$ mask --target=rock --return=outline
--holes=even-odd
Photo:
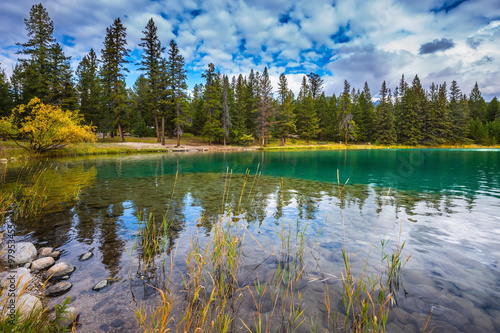
[[[47,268],[53,265],[55,262],[54,258],[50,257],[44,257],[34,261],[31,265],[32,272],[33,271],[39,271],[43,269]]]
[[[0,163],[4,164],[8,162],[9,161],[5,158],[1,158],[3,159],[0,159]]]
[[[67,275],[66,275],[62,277],[61,280],[67,280],[71,277]]]
[[[0,262],[6,265],[10,264],[21,265],[26,263],[31,262],[36,259],[37,253],[35,246],[29,242],[21,242],[17,243],[9,244],[10,248],[9,248],[5,244],[0,252],[5,252],[0,255]],[[11,250],[11,253],[9,254],[8,250]],[[9,263],[9,259],[13,260]]]
[[[51,247],[44,247],[38,250],[40,251],[38,251],[40,259],[41,257],[45,257],[49,256],[49,254],[53,252],[53,248]]]
[[[55,259],[59,258],[60,254],[60,251],[55,251],[51,252],[48,256],[53,258]]]
[[[20,294],[21,290],[25,289],[32,278],[32,276],[29,269],[24,268],[20,267],[10,271],[4,272],[0,274],[0,282],[1,286],[5,286],[5,292],[10,292],[16,289],[16,296]],[[4,297],[4,295],[1,296]]]
[[[108,280],[103,280],[99,282],[91,289],[95,291],[99,291],[103,289],[108,286]]]
[[[26,263],[23,267],[27,269],[30,269],[31,265],[31,263]]]
[[[9,308],[10,299],[6,302],[3,298],[0,304],[0,312],[2,317],[4,318],[10,315],[10,311],[17,310],[20,314],[20,318],[22,319],[30,315],[31,311],[40,311],[42,308],[42,302],[36,297],[25,293],[15,299],[16,300],[12,299],[12,301],[15,305]],[[7,310],[4,309],[4,307],[7,303]]]
[[[57,279],[62,277],[66,275],[70,275],[75,269],[75,266],[72,265],[65,262],[61,262],[56,264],[49,269],[45,274],[45,278]]]
[[[81,255],[80,256],[78,260],[81,261],[85,261],[91,259],[93,257],[93,253],[90,251],[87,252]]]
[[[61,295],[65,293],[71,289],[72,285],[70,282],[64,281],[56,284],[50,287],[45,290],[44,295],[47,296],[53,297]]]
[[[58,324],[58,328],[61,330],[69,329],[77,322],[79,315],[79,311],[74,307],[69,307],[65,309],[65,310],[61,315],[60,321]]]

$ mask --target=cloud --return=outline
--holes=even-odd
[[[477,49],[484,40],[481,38],[468,37],[466,41],[467,46],[475,50],[477,50]]]
[[[435,39],[431,42],[425,43],[420,46],[419,54],[427,54],[434,53],[440,51],[444,51],[452,48],[456,45],[455,44],[452,39],[450,39],[442,38],[441,40]]]

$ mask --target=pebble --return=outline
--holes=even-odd
[[[93,257],[93,253],[90,251],[87,252],[83,254],[79,257],[79,261],[85,261],[91,259]]]
[[[72,284],[70,282],[64,281],[56,284],[46,289],[44,293],[45,296],[49,296],[53,297],[61,295],[65,293],[71,289],[72,288]]]
[[[108,286],[108,280],[103,280],[99,282],[91,289],[95,291],[99,291],[101,290]]]
[[[9,254],[7,246],[4,246],[0,252],[4,252],[0,256],[0,262],[6,265],[9,264],[21,265],[26,263],[31,262],[37,258],[37,252],[35,247],[32,243],[28,242],[20,242],[18,243],[14,243],[12,248],[13,250],[14,251]],[[13,262],[9,263],[9,259],[13,259]]]
[[[57,279],[66,275],[70,275],[75,269],[75,266],[72,265],[65,262],[60,262],[51,267],[45,274],[45,278]]]
[[[32,271],[36,272],[54,265],[55,261],[54,258],[50,257],[44,257],[34,261],[31,265],[31,267]]]

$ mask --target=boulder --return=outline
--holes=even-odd
[[[75,269],[75,266],[72,265],[65,262],[60,262],[51,267],[45,274],[45,278],[57,279],[62,277],[66,275],[70,275]]]
[[[37,252],[35,246],[29,242],[25,242],[13,243],[8,245],[4,243],[0,252],[4,252],[0,256],[0,261],[5,265],[9,264],[20,265],[31,262],[37,258]],[[8,253],[10,249],[11,253]],[[8,261],[11,259],[11,262]]]
[[[32,271],[36,272],[54,265],[55,261],[54,258],[50,257],[43,257],[32,262],[31,267]]]
[[[6,301],[3,297],[0,306],[0,312],[4,318],[11,315],[11,311],[14,311],[14,309],[20,313],[20,317],[21,319],[25,318],[30,315],[31,312],[36,311],[40,311],[42,308],[42,302],[36,297],[25,293],[15,299],[16,300],[12,299],[14,306],[10,307],[9,306],[11,300]],[[7,309],[4,309],[4,306],[7,306]]]
[[[51,252],[48,256],[53,258],[55,259],[59,258],[60,254],[60,251],[55,251]]]
[[[16,296],[20,294],[22,290],[26,288],[32,277],[30,270],[23,267],[18,268],[10,271],[4,272],[0,274],[0,283],[2,287],[5,287],[5,293],[11,292],[15,290]],[[1,296],[4,297],[4,295]]]
[[[45,296],[55,297],[63,294],[70,290],[72,288],[72,284],[70,282],[64,281],[56,284],[46,289],[44,293]]]

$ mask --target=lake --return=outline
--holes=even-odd
[[[238,222],[238,231],[246,236],[240,245],[241,258],[238,284],[240,288],[254,288],[259,281],[270,280],[281,265],[282,239],[287,234],[292,243],[292,257],[301,251],[301,270],[295,286],[302,296],[298,302],[306,320],[297,331],[310,332],[310,317],[321,332],[330,324],[324,301],[327,292],[334,310],[346,314],[339,298],[342,291],[343,249],[349,254],[354,276],[361,276],[366,261],[365,275],[370,276],[381,270],[383,255],[392,253],[398,244],[405,243],[402,254],[406,261],[394,291],[394,302],[387,321],[387,331],[421,332],[432,310],[427,330],[475,332],[500,331],[500,150],[441,150],[423,149],[407,150],[376,149],[372,150],[320,151],[149,154],[59,159],[43,162],[56,170],[48,199],[55,203],[36,221],[15,222],[19,240],[32,241],[37,247],[52,246],[62,250],[61,260],[77,266],[69,281],[74,285],[68,293],[50,300],[49,304],[56,304],[69,295],[81,312],[79,332],[135,332],[138,328],[134,312],[139,306],[155,306],[160,298],[157,288],[164,288],[170,275],[170,288],[183,293],[182,277],[186,274],[186,255],[194,239],[204,245],[212,238],[212,223],[224,212]],[[154,218],[156,224],[161,224],[165,215],[169,230],[158,236],[165,245],[154,253],[154,264],[145,262],[140,231],[147,219]],[[235,312],[238,316],[231,327],[235,331],[247,331],[245,326],[254,327],[256,310],[252,300],[242,297]],[[29,179],[29,173],[12,164],[2,171],[3,188],[7,188],[20,179]],[[264,318],[273,312],[272,298],[264,298],[260,311]],[[92,290],[93,285],[105,278],[112,282],[110,286],[98,292]],[[78,261],[79,256],[90,249],[95,254],[89,261]]]

